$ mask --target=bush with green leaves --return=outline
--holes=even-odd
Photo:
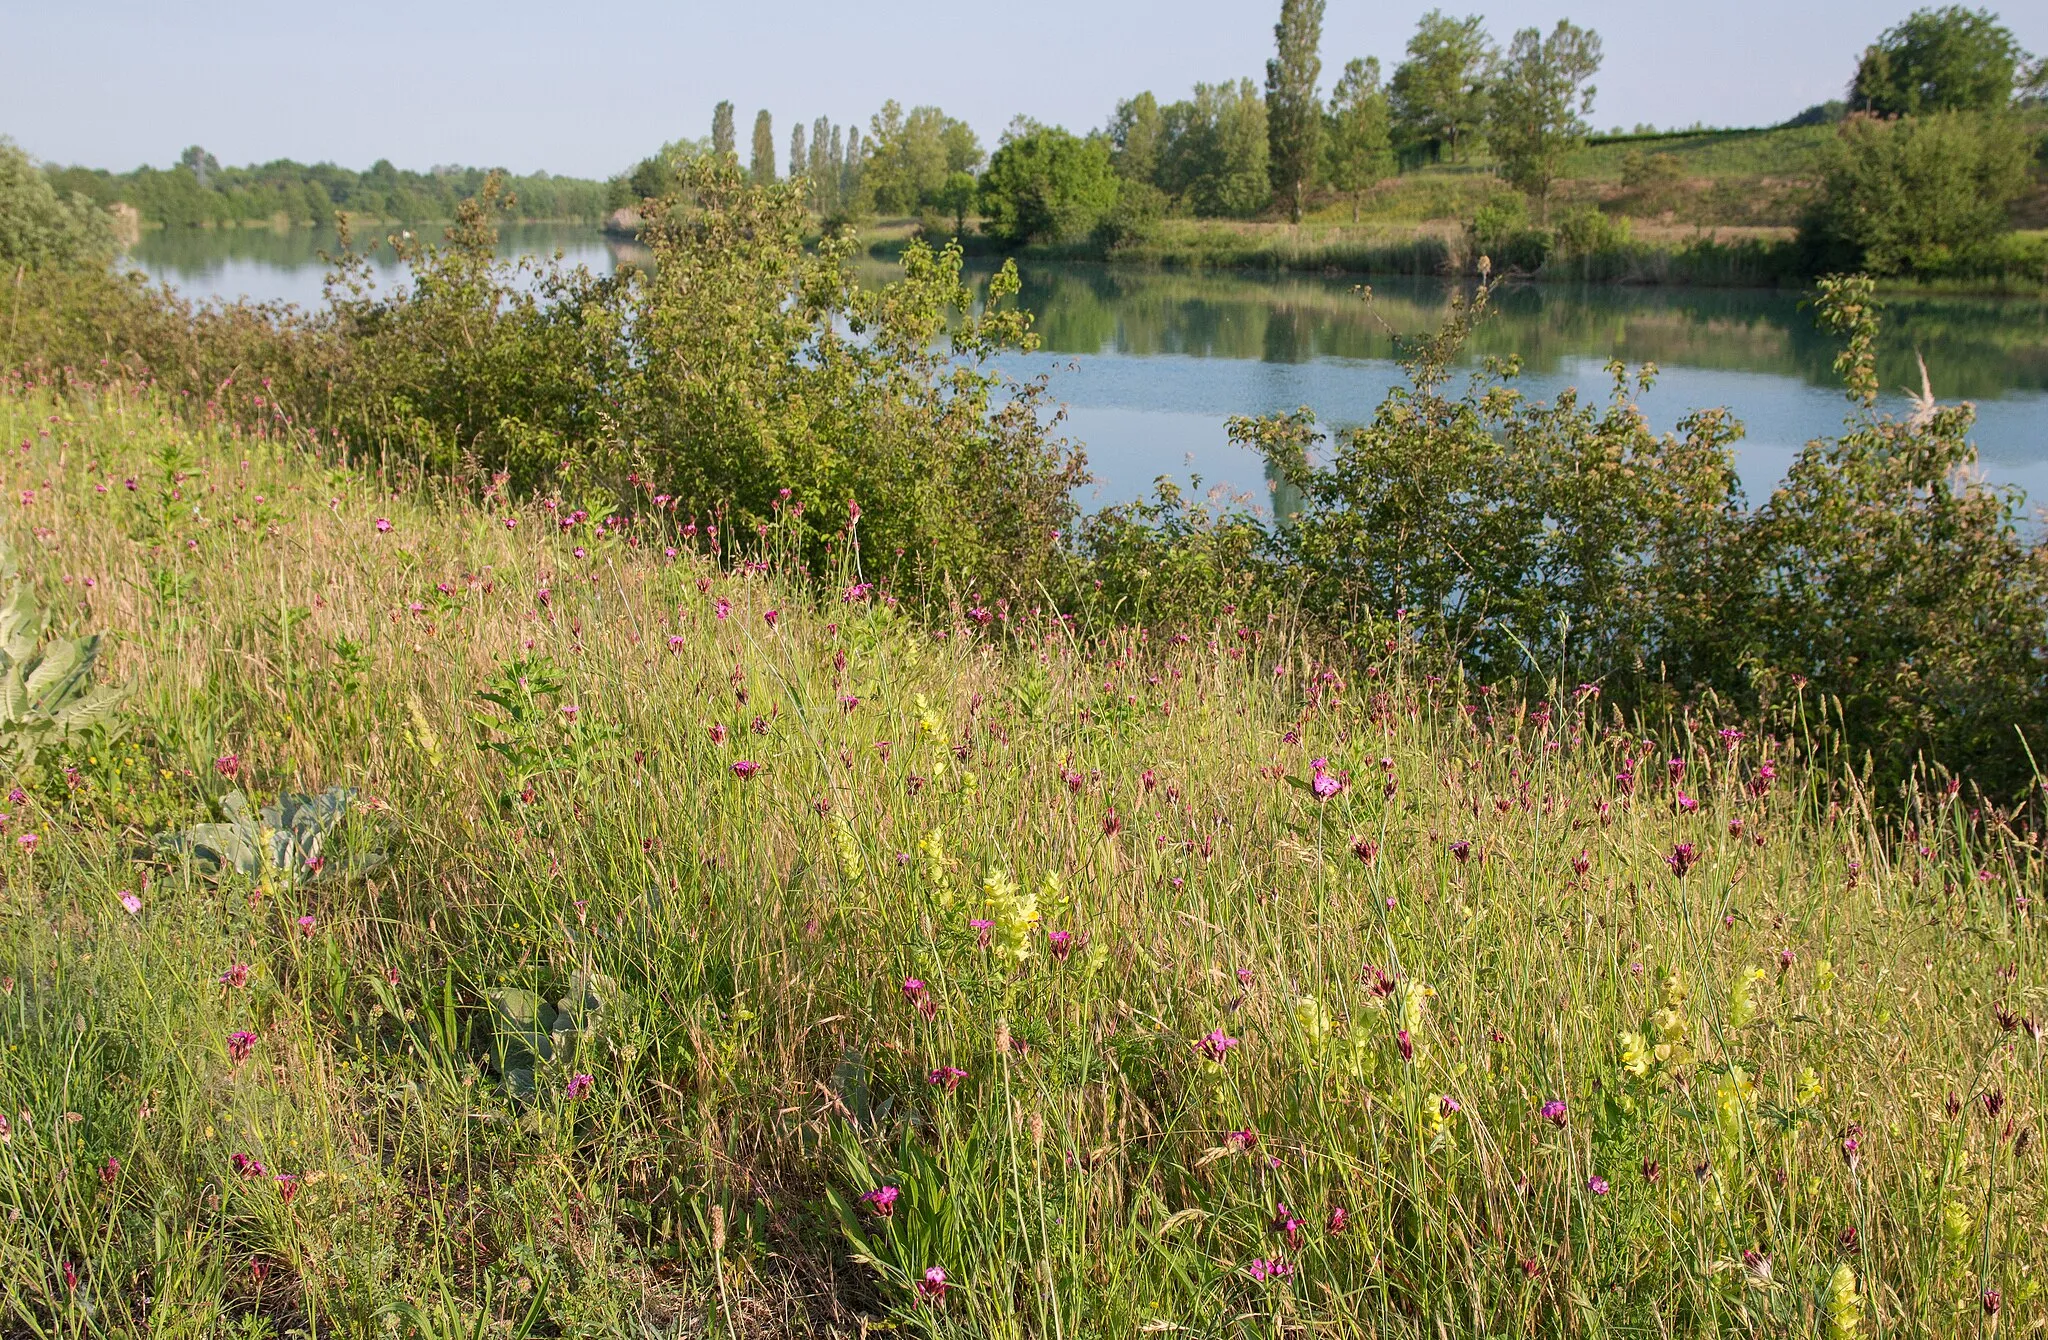
[[[1117,207],[1120,186],[1111,166],[1111,143],[1101,136],[1080,137],[1060,128],[1033,125],[1007,139],[992,157],[979,187],[984,232],[1006,244],[1077,241],[1087,237]]]
[[[118,725],[112,714],[124,695],[119,690],[91,684],[92,671],[101,647],[100,635],[44,640],[48,621],[33,593],[13,571],[12,557],[0,546],[0,577],[12,583],[12,592],[0,612],[0,771],[11,774],[35,763],[45,750],[94,727],[111,734]]]
[[[2040,136],[2014,115],[1947,112],[1891,121],[1864,115],[1847,118],[1824,159],[1822,186],[1801,232],[1814,274],[1863,270],[1882,276],[1913,274],[1937,275],[1985,255],[2008,229],[2010,206],[2028,189]]]
[[[59,193],[32,158],[5,137],[0,137],[0,264],[10,268],[51,266],[66,267],[106,263],[115,248],[110,217],[82,195]]]

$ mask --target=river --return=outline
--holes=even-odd
[[[1313,407],[1328,424],[1360,423],[1402,375],[1395,340],[1432,329],[1444,312],[1451,288],[1432,280],[1377,281],[1368,300],[1355,278],[1162,271],[1073,264],[1026,264],[1021,301],[1036,315],[1043,351],[1010,364],[1020,374],[1046,373],[1069,414],[1063,432],[1084,444],[1095,480],[1083,501],[1095,506],[1140,496],[1164,473],[1262,501],[1267,489],[1258,457],[1229,443],[1224,425],[1228,417]],[[1502,293],[1497,314],[1477,331],[1469,357],[1519,355],[1525,392],[1544,399],[1569,386],[1604,397],[1608,359],[1656,363],[1659,380],[1641,402],[1654,427],[1668,431],[1692,408],[1727,405],[1746,427],[1737,464],[1752,500],[1769,491],[1803,442],[1838,431],[1847,407],[1830,367],[1835,350],[1791,292],[1528,284]],[[2048,300],[1903,296],[1890,299],[1879,357],[1890,408],[1902,408],[1923,356],[1938,398],[1975,402],[1979,417],[1975,437],[1986,476],[2024,488],[2032,508],[2048,504]],[[319,303],[332,233],[302,230],[157,231],[145,235],[129,259],[190,297]],[[536,225],[507,228],[500,242],[506,255],[561,252],[565,261],[608,272],[620,262],[621,246],[591,228]],[[382,283],[401,282],[402,269],[386,250],[376,257]],[[862,280],[879,283],[891,267],[863,261]]]

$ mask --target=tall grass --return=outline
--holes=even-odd
[[[7,808],[0,1020],[0,1300],[9,1330],[45,1335],[918,1334],[1987,1335],[2036,1325],[2044,1270],[2042,854],[2037,829],[1937,787],[1882,818],[1829,747],[1828,703],[1764,724],[1696,717],[1653,739],[1571,684],[1524,704],[1441,674],[1397,622],[1369,662],[1334,661],[1280,617],[1245,626],[1225,607],[1190,636],[1076,638],[1054,609],[958,602],[950,619],[914,622],[851,567],[822,601],[781,577],[782,532],[709,542],[660,524],[441,497],[319,459],[241,413],[201,424],[130,388],[58,401],[17,383],[0,395],[9,543],[62,623],[111,634],[104,674],[131,692],[119,738],[84,738],[25,778]],[[212,881],[154,856],[150,835],[213,818],[223,795],[359,787],[363,793],[326,867]],[[339,872],[373,850],[389,860],[363,879]]]

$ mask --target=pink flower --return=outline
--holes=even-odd
[[[1240,1152],[1247,1152],[1256,1146],[1258,1138],[1256,1132],[1248,1128],[1229,1132],[1225,1138],[1225,1146]]]
[[[1328,772],[1328,759],[1318,758],[1311,762],[1312,776],[1310,787],[1312,793],[1320,800],[1326,800],[1336,795],[1343,789],[1344,783],[1342,777]]]
[[[565,1087],[564,1093],[567,1100],[576,1101],[587,1095],[595,1083],[592,1075],[579,1073],[571,1076]]]
[[[959,1067],[949,1066],[941,1066],[928,1071],[927,1080],[931,1085],[948,1093],[956,1091],[960,1083],[966,1076],[967,1072]]]
[[[118,900],[130,916],[138,915],[142,907],[142,900],[131,891],[123,891],[118,896]]]
[[[242,1152],[236,1152],[231,1158],[231,1163],[237,1174],[246,1178],[258,1178],[265,1175],[266,1169],[260,1161]]]
[[[722,597],[715,602],[715,614],[718,619],[723,620],[728,618],[732,608],[729,600]]]
[[[1326,1222],[1326,1232],[1334,1235],[1344,1232],[1348,1226],[1348,1214],[1343,1206],[1332,1208]]]
[[[313,932],[316,924],[315,919],[312,915],[308,914],[298,918],[296,923],[303,933],[310,936]]]
[[[250,977],[250,967],[245,963],[237,962],[221,973],[218,979],[221,985],[230,988],[240,988],[246,986]]]
[[[1225,1034],[1219,1027],[1213,1030],[1197,1041],[1196,1047],[1208,1060],[1220,1064],[1231,1050],[1239,1045],[1239,1040]]]
[[[879,1217],[887,1218],[892,1215],[894,1205],[901,1195],[899,1189],[892,1185],[884,1185],[861,1195],[860,1200],[870,1206],[871,1210]]]
[[[257,1034],[244,1030],[239,1030],[228,1034],[227,1044],[231,1061],[239,1063],[247,1059],[250,1054],[257,1039]]]
[[[392,523],[386,518],[380,517],[375,520],[374,527],[378,533],[388,533],[392,528]]]
[[[1247,1267],[1247,1272],[1254,1281],[1261,1283],[1289,1278],[1294,1272],[1293,1265],[1281,1259],[1268,1260],[1262,1258],[1251,1261]]]
[[[299,1190],[300,1180],[297,1175],[280,1173],[276,1175],[274,1179],[278,1195],[281,1201],[288,1204],[293,1200]]]
[[[1675,876],[1683,879],[1698,861],[1698,851],[1692,843],[1681,842],[1674,846],[1666,861]]]
[[[1302,1229],[1305,1225],[1304,1221],[1293,1214],[1285,1203],[1278,1203],[1276,1209],[1273,1224],[1273,1229],[1287,1237],[1290,1247],[1298,1247]]]
[[[25,850],[32,850],[37,844],[39,840],[38,835],[33,833],[24,833],[17,838],[18,845]]]
[[[940,1266],[931,1266],[926,1269],[916,1285],[916,1291],[921,1299],[935,1302],[942,1300],[946,1291],[950,1286],[946,1273]]]
[[[1074,937],[1072,932],[1061,930],[1050,930],[1047,934],[1048,945],[1054,958],[1058,961],[1065,962],[1069,957],[1073,948]]]
[[[771,628],[775,627],[780,617],[778,609],[768,609],[763,616],[764,622]]]
[[[732,773],[741,780],[748,780],[755,776],[761,769],[762,765],[752,761],[743,759],[734,762],[731,766]]]
[[[1698,810],[1698,800],[1681,791],[1676,794],[1675,803],[1681,813],[1692,813]]]
[[[1567,1124],[1568,1116],[1567,1104],[1563,1100],[1552,1099],[1545,1102],[1539,1110],[1540,1117],[1560,1128]]]
[[[218,774],[229,779],[235,778],[240,770],[241,762],[237,754],[230,752],[217,757],[214,761],[214,766]]]
[[[990,945],[993,926],[993,921],[986,919],[971,919],[968,924],[977,933],[977,947],[986,950]]]
[[[1604,1196],[1609,1193],[1610,1185],[1606,1178],[1596,1174],[1589,1178],[1587,1185],[1590,1192],[1596,1196]]]

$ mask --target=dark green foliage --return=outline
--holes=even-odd
[[[1266,105],[1249,78],[1235,83],[1197,84],[1191,97],[1163,108],[1164,133],[1154,183],[1184,211],[1202,216],[1246,217],[1264,208],[1271,194],[1268,168],[1269,140]]]
[[[2008,208],[2027,187],[2039,140],[2012,114],[1944,113],[1889,121],[1858,115],[1845,122],[1823,163],[1823,187],[1801,234],[1815,272],[1862,268],[1881,275],[1940,274],[1988,250],[2008,226]]]
[[[765,109],[758,111],[753,131],[750,175],[757,184],[768,184],[778,180],[775,165],[775,144],[771,114]]]
[[[61,193],[26,154],[5,138],[0,136],[0,264],[10,267],[73,266],[104,260],[113,252],[113,232],[107,216],[82,195]]]
[[[938,200],[953,173],[971,173],[982,165],[983,151],[970,126],[946,115],[938,106],[913,107],[906,115],[892,99],[871,120],[871,132],[860,155],[860,182],[873,210],[885,215],[911,215],[924,208],[943,209]]]
[[[1063,129],[1031,125],[1004,138],[980,183],[980,204],[985,232],[1005,244],[1073,241],[1089,236],[1111,213],[1118,203],[1118,182],[1112,170],[1110,143],[1098,135],[1082,139]]]
[[[1468,248],[1475,259],[1485,258],[1493,271],[1533,273],[1542,267],[1550,253],[1554,239],[1548,231],[1532,225],[1524,197],[1508,194],[1497,198],[1478,210],[1467,227]]]
[[[1584,116],[1591,112],[1595,91],[1589,82],[1601,63],[1601,43],[1597,34],[1562,20],[1547,38],[1534,27],[1517,32],[1490,88],[1487,122],[1488,141],[1502,178],[1538,200],[1546,200],[1564,157],[1587,133]]]
[[[1321,68],[1319,49],[1324,0],[1282,0],[1281,17],[1275,26],[1276,56],[1268,61],[1266,71],[1266,99],[1269,139],[1269,174],[1274,194],[1287,201],[1295,223],[1301,220],[1304,197],[1320,165],[1324,119],[1317,91]]]
[[[1153,184],[1157,173],[1161,149],[1166,133],[1165,119],[1155,96],[1148,91],[1119,103],[1108,133],[1113,149],[1113,167],[1124,180]]]
[[[1992,12],[1952,5],[1919,10],[1886,32],[1862,56],[1850,90],[1850,108],[1890,116],[1910,116],[1943,111],[1995,111],[2005,108],[2029,74],[2027,54]]]
[[[1376,57],[1350,60],[1337,82],[1330,101],[1324,137],[1325,157],[1324,176],[1333,188],[1353,194],[1353,222],[1358,218],[1360,197],[1377,182],[1393,174],[1396,166],[1391,149],[1389,100],[1380,85],[1380,67]]]
[[[1498,53],[1479,15],[1454,20],[1435,8],[1422,17],[1406,48],[1408,58],[1396,67],[1389,86],[1396,136],[1405,157],[1420,160],[1462,157],[1485,122],[1486,85]]]
[[[204,150],[188,150],[180,165],[167,169],[145,167],[121,174],[77,167],[51,170],[52,181],[60,191],[76,192],[104,207],[118,202],[134,206],[144,224],[177,227],[246,223],[329,224],[338,212],[408,223],[452,220],[459,202],[474,197],[494,173],[483,168],[445,167],[423,172],[400,170],[382,159],[362,173],[327,163],[307,165],[284,159],[246,167],[222,167]],[[497,173],[524,217],[538,219],[597,219],[608,206],[609,184],[541,173],[518,177]]]
[[[736,157],[736,143],[733,104],[728,100],[721,100],[714,108],[711,142],[712,153],[723,157]]]

